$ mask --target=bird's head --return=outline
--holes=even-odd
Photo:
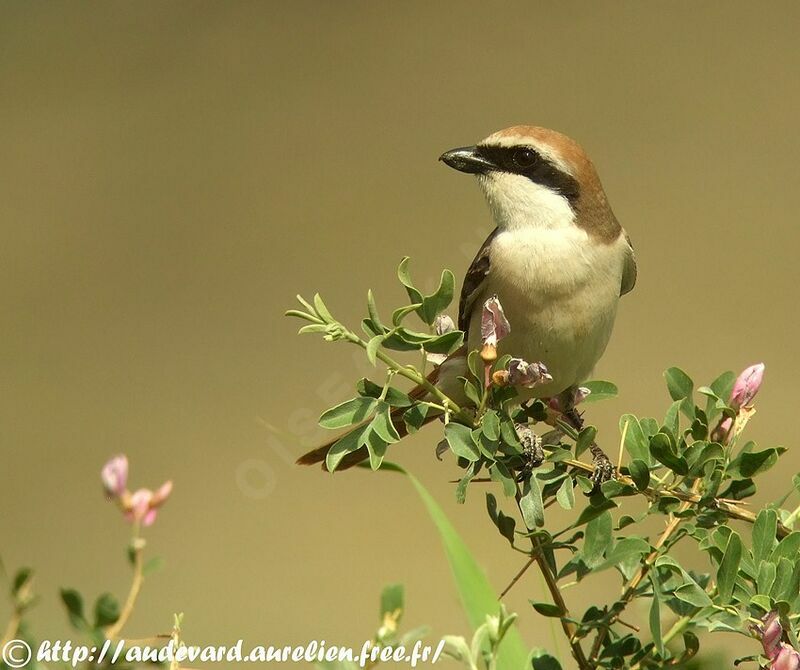
[[[534,126],[514,126],[494,133],[476,145],[450,150],[441,155],[440,159],[455,170],[476,175],[498,226],[503,229],[528,227],[563,228],[575,226],[583,227],[587,216],[594,218],[605,213],[613,219],[593,164],[575,141],[556,131]]]

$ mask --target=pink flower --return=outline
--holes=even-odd
[[[128,473],[128,458],[124,455],[117,455],[109,460],[103,467],[101,471],[101,480],[107,496],[112,499],[122,497],[126,492]]]
[[[764,650],[764,654],[770,661],[769,670],[800,670],[800,654],[792,647],[782,641],[783,630],[778,613],[773,610],[761,619],[763,626],[752,626],[751,629],[760,637]]]
[[[800,670],[800,654],[790,646],[781,642],[780,648],[776,656],[772,660],[769,670]]]
[[[762,362],[751,366],[744,370],[735,381],[729,402],[730,406],[736,410],[751,405],[762,384],[765,366]]]
[[[136,491],[131,495],[125,514],[126,518],[130,521],[140,523],[144,526],[149,526],[153,524],[157,516],[157,509],[161,507],[171,494],[173,485],[171,479],[162,485],[156,492],[143,488]]]
[[[510,333],[510,325],[504,314],[502,306],[497,296],[495,294],[484,303],[481,322],[481,335],[483,344],[496,347],[498,341],[502,339]]]
[[[764,363],[759,363],[746,368],[736,379],[728,402],[729,406],[737,413],[737,417],[723,416],[712,431],[710,436],[712,440],[721,444],[727,444],[735,425],[739,421],[736,432],[740,432],[747,420],[751,410],[752,403],[762,384],[765,368]]]

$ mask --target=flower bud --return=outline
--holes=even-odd
[[[106,495],[110,498],[119,498],[123,496],[126,490],[128,474],[128,461],[126,455],[117,455],[109,460],[103,467],[101,471],[101,479]]]
[[[739,375],[734,384],[729,401],[730,406],[736,410],[751,405],[762,384],[765,366],[762,362],[751,366],[746,369]]]
[[[790,646],[781,642],[780,648],[770,666],[770,670],[800,670],[800,654]]]
[[[772,659],[776,657],[780,650],[781,640],[783,631],[778,613],[774,611],[768,614],[762,619],[763,627],[758,627],[758,631],[760,635],[765,654],[768,658]]]
[[[508,385],[509,376],[509,372],[506,370],[498,370],[493,373],[492,378],[493,383],[498,386],[502,387]]]
[[[497,350],[496,345],[486,342],[483,346],[480,352],[480,356],[483,361],[488,364],[492,363],[497,360]]]
[[[726,444],[731,430],[733,426],[733,419],[730,417],[724,417],[712,431],[710,437],[712,441],[721,444]]]
[[[153,498],[153,491],[143,488],[133,492],[130,498],[126,512],[126,517],[129,521],[134,522],[141,523],[146,526],[150,525],[154,521],[155,516],[151,514],[151,502]]]

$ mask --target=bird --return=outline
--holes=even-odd
[[[487,203],[495,226],[477,252],[464,277],[458,306],[458,326],[465,334],[465,345],[436,368],[430,380],[455,400],[467,401],[459,377],[465,376],[467,351],[481,349],[481,320],[484,302],[496,295],[512,328],[508,335],[497,344],[497,353],[545,364],[550,379],[533,387],[520,389],[520,402],[536,398],[557,400],[573,424],[581,422],[572,401],[581,382],[589,378],[605,350],[611,336],[620,297],[632,291],[637,280],[637,263],[630,237],[614,215],[594,165],[580,145],[562,133],[539,126],[517,125],[495,132],[475,145],[452,149],[441,154],[440,161],[459,172],[474,175]],[[322,462],[334,440],[298,458],[301,465]],[[355,465],[366,457],[366,448],[349,455],[339,468]],[[424,389],[413,389],[411,397],[424,397]],[[595,455],[595,468],[604,456],[598,449]],[[608,471],[607,458],[601,465]],[[402,434],[402,420],[396,425]]]

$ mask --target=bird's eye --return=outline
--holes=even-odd
[[[519,148],[513,154],[512,159],[515,165],[520,168],[529,168],[537,161],[537,155],[533,150],[526,148]]]

